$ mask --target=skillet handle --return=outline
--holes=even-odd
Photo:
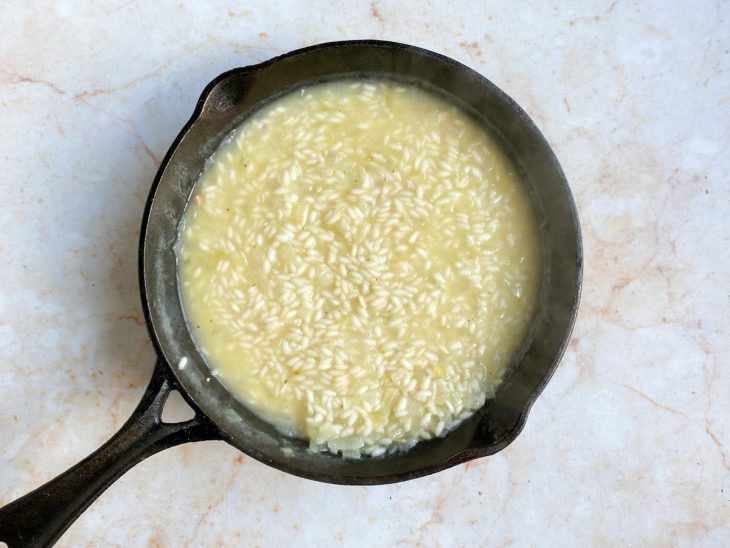
[[[30,546],[51,546],[92,502],[126,471],[147,457],[167,448],[189,442],[222,438],[218,428],[197,409],[195,417],[187,421],[178,423],[166,423],[162,421],[163,408],[168,397],[175,386],[175,381],[165,361],[158,357],[151,380],[140,402],[126,423],[101,447],[82,461],[40,487],[0,509],[0,542],[5,542],[10,548]]]

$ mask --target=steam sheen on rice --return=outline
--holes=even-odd
[[[380,81],[349,81],[316,85],[285,96],[250,116],[220,147],[197,183],[181,233],[179,272],[184,309],[195,339],[212,370],[246,406],[285,432],[308,439],[313,450],[326,450],[354,458],[410,448],[419,441],[445,435],[493,396],[506,366],[524,339],[534,311],[539,283],[539,238],[531,204],[516,171],[492,138],[464,112],[419,88]]]

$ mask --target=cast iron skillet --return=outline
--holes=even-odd
[[[377,41],[351,41],[324,44],[302,49],[253,66],[231,70],[214,79],[203,91],[193,114],[167,152],[151,188],[142,223],[139,268],[142,302],[149,332],[158,354],[152,378],[136,410],[118,432],[96,452],[42,487],[0,509],[0,539],[12,546],[52,544],[97,496],[134,464],[165,448],[192,441],[223,440],[263,463],[305,478],[338,484],[368,485],[402,481],[433,473],[463,462],[496,453],[512,442],[524,426],[528,411],[554,371],[568,341],[577,310],[582,276],[582,250],[577,212],[565,177],[546,140],[521,108],[501,90],[474,71],[442,55],[403,44]],[[259,106],[297,87],[334,79],[379,77],[422,86],[462,107],[497,136],[522,173],[540,221],[543,263],[539,310],[523,348],[513,362],[495,398],[446,437],[420,443],[406,453],[350,461],[327,453],[309,453],[306,442],[285,437],[242,406],[209,371],[195,346],[183,316],[179,295],[174,245],[177,227],[203,165],[226,135]],[[164,403],[172,390],[178,390],[195,412],[193,420],[168,424],[161,419]],[[178,368],[181,358],[187,358],[187,366]]]

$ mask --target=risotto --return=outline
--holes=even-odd
[[[417,87],[374,80],[318,84],[278,98],[246,119],[219,148],[198,180],[180,232],[179,275],[183,307],[195,341],[212,371],[249,409],[288,434],[309,440],[312,450],[326,450],[354,458],[408,449],[419,441],[445,435],[493,396],[505,369],[524,340],[536,307],[540,273],[539,234],[530,200],[513,166],[492,137],[461,109]]]

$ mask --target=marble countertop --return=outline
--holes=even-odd
[[[218,73],[310,44],[346,38],[383,38],[415,44],[449,55],[478,70],[515,98],[538,124],[554,148],[571,183],[584,229],[585,275],[582,306],[569,350],[516,441],[501,453],[428,477],[396,485],[364,488],[320,484],[283,474],[218,441],[189,444],[165,451],[136,466],[96,501],[59,541],[62,546],[303,545],[391,546],[542,545],[722,546],[730,542],[730,159],[730,53],[727,33],[730,5],[724,2],[650,3],[620,0],[569,5],[542,1],[521,7],[495,2],[423,3],[332,1],[248,3],[110,1],[91,4],[68,0],[49,2],[4,1],[0,29],[0,176],[4,206],[0,224],[0,505],[28,492],[90,453],[124,422],[142,394],[154,361],[138,297],[136,248],[144,202],[161,157],[190,113],[203,86]]]

